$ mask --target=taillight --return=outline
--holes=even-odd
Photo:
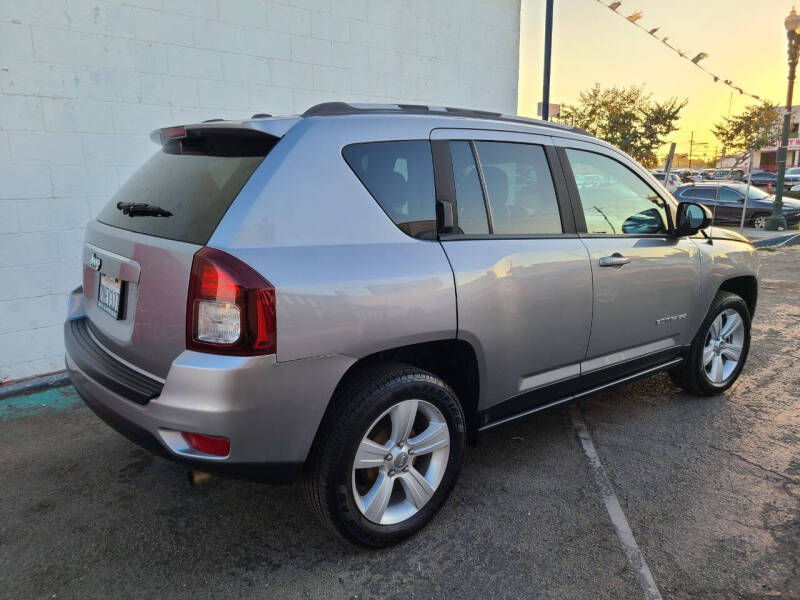
[[[190,278],[187,308],[187,349],[203,352],[238,355],[255,355],[274,354],[276,350],[275,294],[273,286],[263,277],[240,260],[220,250],[204,247],[194,255]]]

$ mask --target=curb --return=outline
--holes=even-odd
[[[752,242],[753,246],[758,247],[775,247],[796,245],[800,244],[800,233],[783,234],[776,237],[759,240]]]
[[[69,379],[65,371],[28,379],[0,386],[0,400],[14,396],[40,390],[44,388],[52,388],[65,386],[69,384]]]

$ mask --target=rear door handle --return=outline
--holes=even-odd
[[[631,259],[628,257],[624,257],[618,254],[613,255],[608,257],[603,257],[599,259],[599,266],[604,267],[620,267],[631,262]]]

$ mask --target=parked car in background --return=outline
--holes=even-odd
[[[150,451],[200,471],[267,481],[285,481],[302,476],[311,509],[329,529],[368,547],[388,546],[416,533],[436,515],[457,482],[467,443],[475,445],[481,432],[659,371],[668,371],[676,383],[697,396],[718,396],[735,382],[748,356],[751,318],[757,302],[758,255],[749,240],[733,231],[715,230],[713,244],[702,243],[712,215],[697,202],[677,202],[638,163],[611,145],[569,126],[480,111],[405,105],[358,105],[336,102],[315,106],[301,115],[177,125],[152,132],[160,147],[87,226],[81,260],[83,284],[71,293],[64,329],[67,373],[86,404],[112,427]],[[503,502],[481,496],[481,511]],[[456,506],[466,519],[475,518],[468,506]]]
[[[699,177],[698,171],[690,169],[675,169],[675,173],[679,175],[679,176],[683,182],[697,181]]]
[[[702,172],[699,170],[694,170],[692,173],[691,181],[698,182],[706,180],[702,177]]]
[[[774,188],[777,182],[777,175],[768,171],[754,171],[750,178],[751,185],[765,188],[769,186]],[[748,180],[747,173],[735,179],[738,181],[746,184]]]
[[[720,225],[740,225],[745,195],[747,188],[746,184],[735,182],[726,183],[704,182],[684,185],[679,187],[675,194],[676,198],[681,201],[691,201],[703,204],[710,208],[713,216],[713,224]],[[745,219],[745,224],[759,229],[764,229],[766,219],[771,213],[775,195],[769,195],[759,188],[750,186]],[[793,225],[800,223],[800,200],[789,198],[784,198],[783,212],[788,224]]]
[[[732,180],[744,175],[745,171],[742,169],[721,169],[714,171],[711,177],[712,180]]]
[[[679,175],[675,173],[670,173],[667,181],[665,183],[665,173],[661,172],[653,172],[653,177],[662,183],[666,188],[670,192],[674,192],[677,188],[677,187],[683,183]]]
[[[786,169],[784,180],[784,189],[791,189],[795,185],[800,184],[800,167],[794,167]]]
[[[710,180],[714,172],[714,169],[702,169],[697,172],[697,176],[699,177],[699,181],[704,180]]]

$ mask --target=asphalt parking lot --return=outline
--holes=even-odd
[[[440,515],[421,534],[396,547],[375,552],[358,549],[331,536],[310,517],[299,485],[272,487],[220,479],[199,488],[189,486],[183,468],[148,455],[99,422],[68,387],[0,401],[0,598],[221,598],[446,598],[643,598],[644,593],[616,533],[568,409],[558,409],[487,435],[480,447],[468,449],[460,482]],[[680,394],[665,375],[643,380],[576,405],[662,598],[800,598],[800,294],[800,248],[762,252],[761,288],[749,361],[741,380],[725,395],[703,400]]]

